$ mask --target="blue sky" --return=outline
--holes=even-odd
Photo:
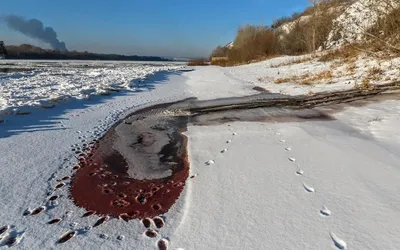
[[[53,27],[58,34],[59,40],[66,42],[68,50],[72,50],[111,53],[187,57],[196,57],[209,55],[212,49],[218,45],[223,45],[233,40],[238,26],[245,24],[270,24],[273,20],[303,9],[308,5],[308,0],[283,0],[279,1],[255,0],[200,0],[196,1],[186,0],[108,0],[70,0],[66,1],[48,0],[12,0],[3,2],[0,11],[0,15],[7,15],[12,14],[22,16],[29,19],[34,18],[41,20],[45,25]],[[29,43],[43,47],[48,46],[9,29],[2,21],[0,27],[0,40],[4,40],[8,44]]]

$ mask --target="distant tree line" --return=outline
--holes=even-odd
[[[7,58],[10,59],[37,59],[60,60],[104,60],[127,61],[170,61],[169,59],[161,57],[151,56],[142,56],[134,55],[130,56],[114,54],[104,54],[92,53],[85,51],[86,52],[68,51],[61,51],[48,49],[44,49],[28,44],[23,44],[18,46],[8,45],[6,48],[8,53]]]

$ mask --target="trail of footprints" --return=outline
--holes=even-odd
[[[339,238],[337,235],[332,232],[330,232],[330,237],[332,240],[335,246],[339,249],[347,249],[347,245],[346,242]],[[314,193],[316,192],[315,188],[306,183],[302,181],[301,184],[306,192],[310,193]],[[333,213],[325,206],[323,206],[320,210],[319,212],[321,216],[327,217],[331,215]],[[301,166],[297,165],[296,166],[296,175],[301,176],[305,175],[304,174],[304,170],[299,167]],[[275,132],[275,135],[279,137],[278,141],[283,144],[286,143],[286,140],[281,138],[282,133],[278,132]],[[206,162],[204,164],[209,166],[215,164],[215,159],[214,161],[213,159]],[[153,231],[149,231],[145,233],[147,234],[147,233],[155,238],[156,236]],[[289,147],[285,147],[284,150],[287,152],[291,152],[293,148]],[[295,163],[296,159],[292,157],[288,157],[288,160],[293,163]],[[226,148],[219,153],[223,154],[227,152],[229,150]],[[232,141],[233,140],[227,140],[226,143],[231,145]],[[239,134],[235,132],[231,134],[235,137]]]
[[[330,237],[332,240],[335,246],[339,249],[347,249],[347,245],[345,241],[340,238],[335,234],[332,232],[330,232]],[[314,193],[316,192],[315,188],[303,181],[301,181],[301,184],[306,192],[310,193]],[[331,216],[332,212],[325,206],[324,206],[319,210],[319,214],[322,216],[326,217]],[[305,175],[304,174],[304,170],[300,168],[300,167],[297,163],[296,166],[296,175],[301,176]],[[282,139],[281,136],[282,134],[278,132],[275,132],[275,136],[281,137],[277,140],[281,143],[286,143],[286,140]],[[292,157],[288,157],[288,160],[293,163],[295,163],[296,159]],[[293,148],[289,147],[287,147],[283,149],[287,152],[291,152]]]

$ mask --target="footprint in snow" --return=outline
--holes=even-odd
[[[93,226],[93,227],[97,227],[108,221],[110,218],[109,216],[104,216],[99,219],[97,221]]]
[[[312,187],[303,182],[302,183],[303,186],[307,192],[314,193],[315,191],[316,190]]]
[[[106,234],[103,233],[98,236],[103,239],[107,239],[110,237]]]
[[[15,232],[11,232],[11,234],[7,240],[6,239],[5,245],[9,246],[7,247],[12,247],[20,243],[25,235],[25,232],[21,232],[19,233]]]
[[[294,158],[290,158],[292,157],[288,158],[288,160],[292,162],[296,162],[296,159]]]
[[[288,152],[292,150],[290,147],[287,147],[286,146],[285,151],[289,151]]]
[[[279,139],[279,142],[284,143],[287,141],[283,139]]]
[[[169,244],[168,240],[164,238],[165,239],[161,239],[156,243],[159,250],[167,250],[169,245]]]
[[[2,239],[7,233],[10,228],[10,227],[11,226],[7,225],[0,228],[0,242]]]
[[[304,175],[304,171],[302,169],[298,169],[296,172],[296,174],[301,176]]]
[[[46,208],[47,207],[41,206],[37,208],[32,211],[30,215],[37,215],[43,212]]]
[[[322,206],[324,207],[320,210],[320,214],[324,216],[330,216],[331,215],[331,211],[325,206]]]
[[[32,211],[32,209],[28,208],[23,212],[23,216],[26,216],[31,215]]]
[[[62,221],[62,219],[60,218],[57,218],[53,219],[47,222],[47,224],[52,225],[52,224],[56,224]]]
[[[150,229],[146,231],[145,234],[147,237],[152,238],[156,238],[158,235],[157,231],[153,230],[150,230]]]
[[[150,218],[145,218],[142,220],[142,224],[147,228],[150,228],[152,224],[152,219]]]
[[[214,160],[210,160],[205,163],[207,165],[211,165],[215,164],[215,161]]]
[[[72,231],[68,232],[61,236],[59,240],[58,239],[57,243],[60,244],[64,243],[71,239],[75,237],[77,233],[76,231]]]
[[[159,230],[160,228],[164,227],[165,223],[163,218],[158,216],[153,218],[154,223]]]
[[[337,235],[332,232],[330,232],[331,239],[332,239],[334,243],[337,248],[342,250],[343,249],[347,249],[347,245],[345,241],[344,241],[338,237],[337,236]]]

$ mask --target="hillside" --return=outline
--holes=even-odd
[[[247,63],[281,55],[298,55],[339,48],[349,45],[355,47],[359,50],[370,54],[384,52],[392,56],[400,52],[399,40],[400,22],[400,0],[326,0],[324,1],[316,1],[301,13],[295,13],[289,17],[283,17],[273,22],[272,26],[245,25],[239,28],[236,38],[228,46],[218,47],[213,51],[212,56],[220,57],[224,56],[229,58],[227,65],[231,65]]]

